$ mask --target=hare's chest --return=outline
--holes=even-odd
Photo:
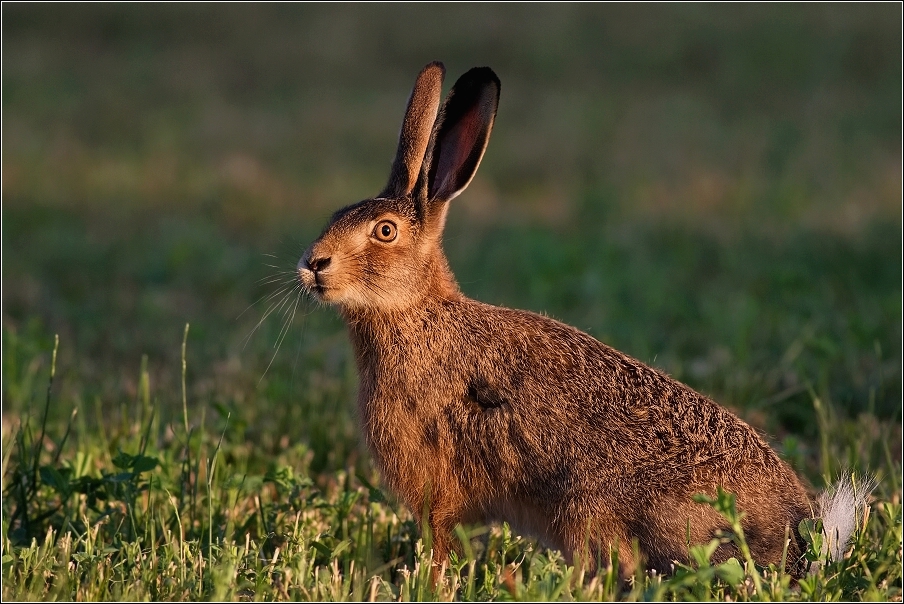
[[[435,483],[447,474],[449,462],[449,442],[447,423],[419,399],[406,396],[379,396],[376,392],[374,397],[359,400],[363,436],[384,483],[413,509],[419,509],[425,488]]]
[[[377,372],[374,381],[361,380],[358,405],[365,437],[370,447],[381,452],[389,452],[402,450],[420,453],[440,445],[444,424],[444,411],[451,403],[460,399],[465,388],[464,384],[454,384],[446,377],[436,374],[421,374],[401,369],[397,371]]]
[[[368,445],[375,449],[388,452],[401,450],[419,452],[439,447],[448,422],[444,420],[444,411],[451,402],[461,397],[460,389],[443,388],[427,379],[414,383],[407,380],[394,379],[382,381],[371,389],[363,384],[359,396],[359,413]]]

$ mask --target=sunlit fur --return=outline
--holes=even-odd
[[[591,567],[608,564],[612,550],[618,548],[623,578],[641,561],[664,573],[688,557],[688,544],[707,543],[729,527],[713,508],[692,501],[695,493],[716,494],[717,486],[736,494],[748,545],[759,564],[780,563],[787,552],[787,570],[800,575],[803,543],[796,530],[800,521],[811,515],[811,501],[794,473],[750,426],[705,396],[574,328],[539,314],[486,305],[461,294],[440,246],[447,203],[469,183],[487,143],[498,99],[499,81],[487,68],[473,70],[459,80],[432,125],[418,125],[436,112],[440,66],[432,64],[423,70],[410,100],[390,183],[381,195],[340,210],[298,263],[299,279],[319,300],[336,305],[348,324],[360,378],[358,405],[363,435],[386,485],[410,508],[422,526],[428,522],[437,564],[446,559],[457,523],[506,521]],[[389,218],[398,224],[398,238],[387,245],[371,236],[377,221]],[[741,554],[727,539],[715,550],[714,563]],[[421,150],[426,148],[424,166],[407,165]],[[436,146],[442,145],[444,160],[437,160]],[[412,187],[411,174],[421,174]],[[635,559],[633,541],[642,560]]]
[[[340,210],[334,217],[329,227],[299,262],[300,279],[309,292],[321,301],[339,305],[345,311],[374,312],[391,312],[403,310],[417,303],[432,291],[435,285],[450,284],[455,287],[444,258],[438,250],[438,240],[424,236],[418,223],[411,199],[384,199],[368,200]],[[383,220],[391,220],[398,228],[397,238],[392,242],[386,244],[373,236],[374,227]],[[305,266],[310,257],[331,259],[329,267],[320,273],[320,288],[315,281],[314,273]]]

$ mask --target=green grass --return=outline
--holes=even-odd
[[[901,8],[887,5],[638,6],[220,6],[3,6],[3,296],[2,599],[522,599],[901,599]],[[438,591],[429,582],[429,554],[408,512],[384,493],[359,438],[354,413],[356,374],[344,328],[334,312],[302,300],[277,353],[283,318],[275,312],[254,331],[279,283],[335,208],[376,192],[383,183],[407,93],[420,66],[433,59],[445,60],[451,79],[473,65],[491,64],[504,86],[496,128],[479,175],[451,211],[445,245],[464,292],[481,300],[544,312],[570,323],[712,396],[761,430],[815,490],[849,470],[878,477],[872,507],[848,556],[793,586],[780,573],[748,564],[708,565],[705,547],[692,552],[695,563],[664,579],[636,571],[634,583],[619,587],[612,568],[589,578],[506,526],[460,528],[464,546]],[[734,518],[728,498],[712,503]]]

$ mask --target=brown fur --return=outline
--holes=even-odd
[[[320,300],[336,304],[348,325],[360,375],[359,409],[364,437],[387,486],[432,530],[435,561],[442,562],[452,547],[453,530],[458,523],[505,521],[573,557],[606,563],[613,548],[619,548],[623,576],[634,569],[632,539],[649,567],[668,572],[673,561],[688,560],[688,543],[706,543],[727,524],[712,508],[692,501],[694,493],[715,494],[717,487],[736,493],[750,549],[758,563],[781,563],[786,527],[790,526],[789,571],[802,552],[795,528],[811,511],[810,501],[795,474],[750,426],[705,396],[572,327],[533,313],[492,306],[466,298],[459,290],[440,246],[447,203],[469,184],[486,147],[498,103],[499,81],[487,67],[469,71],[457,82],[433,124],[441,88],[442,66],[434,62],[422,71],[409,102],[396,160],[386,190],[378,197],[341,209],[299,262],[299,277],[307,289]],[[387,219],[397,228],[395,240],[381,242],[378,231]],[[714,555],[719,561],[738,553],[726,543]]]

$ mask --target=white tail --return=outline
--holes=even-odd
[[[851,476],[842,479],[822,493],[817,499],[818,515],[822,520],[825,537],[822,554],[828,556],[830,560],[837,561],[843,557],[848,545],[856,530],[858,523],[862,521],[868,509],[868,498],[876,482],[870,478],[858,479]]]

